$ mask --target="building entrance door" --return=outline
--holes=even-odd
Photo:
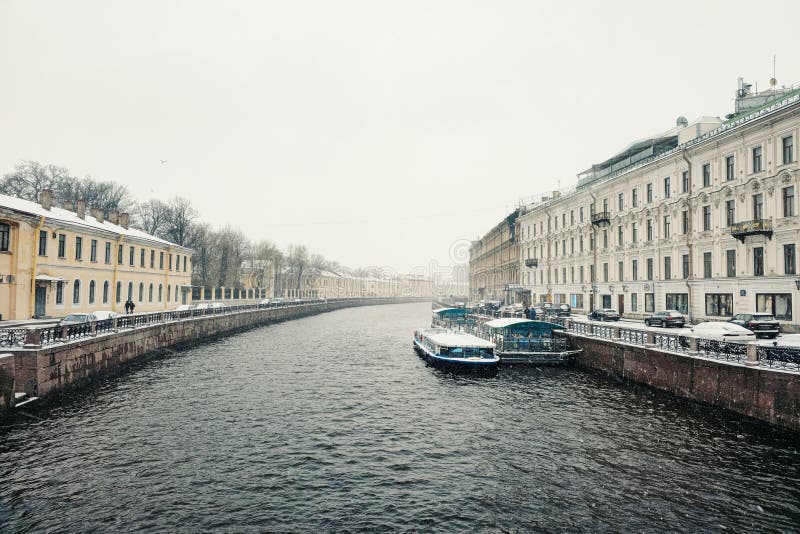
[[[37,286],[35,289],[35,306],[34,317],[44,317],[46,314],[46,296],[47,288],[43,286]]]
[[[618,295],[618,312],[621,316],[624,312],[624,295],[620,294],[622,295]]]

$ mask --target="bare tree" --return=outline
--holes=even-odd
[[[0,193],[36,202],[38,198],[38,193],[43,189],[54,189],[57,182],[68,178],[74,180],[66,168],[50,164],[44,165],[34,161],[24,161],[16,166],[14,171],[5,175],[0,183]]]
[[[182,246],[189,246],[191,231],[198,214],[187,199],[180,197],[175,197],[169,204],[169,217],[165,225],[164,233],[166,238],[175,243]]]
[[[149,234],[161,237],[165,235],[165,230],[170,219],[170,209],[169,205],[159,199],[152,199],[138,205],[135,213],[137,221],[137,226]]]
[[[294,281],[295,289],[301,289],[302,274],[309,265],[309,254],[305,245],[290,245],[288,252],[287,265],[291,276]]]

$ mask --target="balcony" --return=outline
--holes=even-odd
[[[538,266],[538,259],[533,258],[535,259],[526,259],[525,262],[525,266],[529,268],[537,268]]]
[[[592,214],[591,217],[592,224],[598,226],[605,226],[610,224],[611,217],[611,213],[607,211],[603,211],[605,212],[600,212]]]
[[[767,219],[755,219],[757,220],[744,221],[732,224],[729,229],[732,236],[744,243],[746,237],[754,235],[766,235],[770,240],[773,233],[773,224],[771,220]]]

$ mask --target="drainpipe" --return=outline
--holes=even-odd
[[[693,245],[691,237],[692,232],[693,212],[691,205],[689,205],[689,209],[688,226],[685,238],[689,253],[690,263],[690,271],[688,280],[692,280],[695,265],[694,258]],[[689,178],[688,189],[691,197],[692,186],[693,184],[691,162],[687,156],[687,149],[684,149],[681,154],[687,164],[688,180]],[[691,284],[687,281],[687,288],[689,305],[688,308],[689,321],[694,323],[693,316],[693,289]]]
[[[120,263],[119,260],[119,248],[124,242],[124,237],[120,235],[115,242],[116,246],[115,250],[111,252],[116,255],[114,263],[113,278],[112,285],[114,294],[112,308],[114,311],[118,313],[118,309],[117,309],[119,302],[121,299],[122,288],[120,286],[120,293],[119,297],[116,293],[117,284],[118,280],[118,271]]]
[[[45,220],[45,216],[40,216],[40,220],[33,233],[31,279],[31,285],[29,307],[29,317],[33,319],[35,308],[36,271],[37,269],[38,249],[37,245],[39,234],[44,224]]]

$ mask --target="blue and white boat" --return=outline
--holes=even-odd
[[[465,333],[442,328],[431,328],[429,329],[417,329],[414,334],[413,346],[418,355],[432,365],[452,371],[463,372],[474,372],[486,374],[493,374],[497,372],[501,358],[494,353],[495,343]]]

